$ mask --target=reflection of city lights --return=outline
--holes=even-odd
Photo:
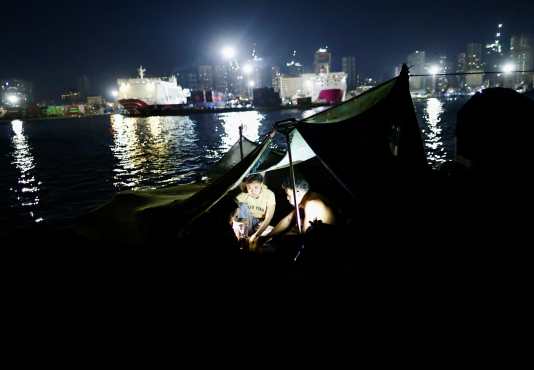
[[[23,121],[14,119],[11,123],[14,134],[12,141],[13,148],[12,163],[15,166],[19,173],[17,181],[18,186],[11,189],[17,196],[17,199],[21,207],[28,209],[30,217],[37,223],[41,223],[44,219],[36,216],[34,210],[40,203],[39,193],[42,183],[36,179],[33,173],[35,166],[35,162],[31,148],[24,134],[23,127]]]
[[[226,152],[230,147],[236,143],[239,138],[239,126],[243,124],[243,135],[253,142],[259,139],[259,130],[261,123],[265,117],[260,113],[256,111],[250,111],[248,112],[241,112],[225,113],[220,115],[225,134],[223,137],[223,152]]]
[[[113,185],[120,191],[129,189],[133,190],[151,188],[153,189],[164,185],[181,183],[189,179],[195,171],[192,165],[195,161],[192,154],[197,147],[194,124],[188,117],[160,117],[138,118],[123,117],[122,115],[111,115],[111,128],[113,132],[113,142],[111,150],[116,160],[113,172]],[[191,169],[184,174],[184,167]]]
[[[512,73],[515,69],[515,65],[512,63],[508,63],[504,65],[502,69],[503,72],[509,74],[507,73]]]
[[[445,152],[441,126],[440,124],[442,115],[444,111],[442,102],[435,98],[428,99],[424,117],[427,123],[427,127],[424,131],[425,135],[425,145],[428,159],[431,164],[438,164],[445,161]]]

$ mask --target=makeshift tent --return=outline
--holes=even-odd
[[[351,202],[360,199],[382,203],[389,200],[393,191],[397,192],[394,196],[404,196],[402,192],[410,186],[407,180],[416,180],[418,176],[428,170],[421,137],[408,87],[408,68],[404,66],[400,75],[352,99],[303,120],[284,122],[275,125],[277,131],[288,135],[293,157],[294,165],[308,170],[306,175],[316,178],[312,185],[327,184],[330,192],[345,196]],[[84,236],[96,239],[112,239],[128,244],[141,244],[150,240],[174,240],[219,201],[238,186],[246,175],[252,172],[261,172],[267,174],[267,180],[280,177],[280,173],[287,173],[288,159],[270,149],[272,133],[257,145],[245,139],[243,147],[245,158],[237,163],[236,154],[240,151],[238,142],[210,172],[213,180],[207,184],[185,185],[153,192],[127,192],[119,194],[110,202],[81,220],[78,229]],[[333,187],[335,182],[341,191]]]
[[[384,83],[355,98],[298,122],[286,124],[284,129],[289,131],[294,164],[301,163],[316,157],[334,178],[353,196],[362,186],[371,187],[392,185],[383,181],[393,178],[401,172],[404,177],[427,171],[428,169],[421,136],[408,87],[408,70],[404,68],[400,76]],[[268,169],[270,171],[288,166],[289,160],[287,154],[280,163]]]

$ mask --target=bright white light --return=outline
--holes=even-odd
[[[234,48],[230,46],[227,46],[222,49],[222,54],[224,58],[229,60],[234,58],[236,54],[236,52]]]
[[[515,65],[512,63],[507,63],[502,67],[502,71],[507,74],[513,72],[515,69]]]
[[[433,65],[429,67],[428,70],[430,74],[435,75],[441,72],[441,70],[440,66],[436,65]]]
[[[249,64],[247,64],[243,66],[243,71],[246,75],[250,75],[253,71],[253,66]]]
[[[249,81],[248,84],[249,87],[254,87],[255,86],[255,82],[253,81]]]
[[[499,24],[498,27],[501,28],[502,28],[503,24]]]
[[[9,95],[8,94],[7,99],[10,104],[18,104],[20,100],[20,98],[18,96],[14,95]]]
[[[111,92],[111,96],[115,98],[118,97],[118,91],[116,90],[112,90]]]

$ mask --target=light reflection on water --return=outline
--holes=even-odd
[[[426,103],[426,106],[424,111],[423,118],[426,124],[423,126],[424,142],[429,163],[433,166],[437,166],[446,161],[446,155],[441,125],[442,115],[444,112],[443,104],[438,98],[429,98]]]
[[[222,143],[221,150],[226,151],[239,140],[239,127],[243,124],[243,135],[251,141],[257,141],[259,137],[259,129],[261,124],[265,117],[262,113],[255,111],[248,111],[244,112],[233,112],[220,114],[219,117],[222,122],[224,131],[222,134]]]
[[[194,128],[194,124],[189,117],[162,117],[132,118],[115,115],[111,117],[111,126],[113,134],[113,142],[111,150],[116,160],[113,170],[113,185],[118,191],[156,188],[170,184],[183,183],[185,178],[194,176],[195,169],[198,165],[198,157],[195,153],[197,137]]]
[[[11,142],[13,149],[11,163],[18,170],[17,184],[10,189],[15,195],[20,209],[28,213],[33,221],[37,223],[41,222],[45,219],[37,216],[40,201],[39,194],[42,183],[38,181],[35,175],[35,160],[30,146],[24,134],[24,122],[19,120],[15,120],[11,122],[13,134]]]
[[[307,111],[293,110],[274,112],[238,112],[219,114],[197,114],[186,117],[166,117],[130,118],[117,115],[86,121],[71,119],[25,123],[15,121],[3,131],[2,142],[9,151],[0,158],[13,172],[4,171],[0,180],[13,196],[8,197],[6,205],[20,214],[30,215],[32,221],[60,222],[64,213],[65,219],[90,207],[95,207],[112,198],[115,193],[124,190],[161,188],[195,181],[238,140],[240,124],[244,125],[244,134],[249,140],[258,141],[271,130],[275,122],[283,119],[308,117],[322,108]],[[454,133],[456,112],[465,102],[434,99],[414,101],[429,162],[434,168],[454,155]],[[272,146],[285,150],[286,143],[283,135],[276,135]],[[61,169],[45,164],[53,161],[56,155],[63,156]],[[69,152],[71,141],[81,146],[74,154]],[[76,163],[83,163],[84,169],[77,171]]]

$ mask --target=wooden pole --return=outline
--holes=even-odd
[[[286,137],[288,148],[289,161],[290,169],[290,174],[293,190],[293,196],[296,215],[298,228],[299,229],[299,233],[302,233],[302,228],[298,204],[297,202],[296,189],[296,183],[293,164],[291,148],[290,135],[289,133],[286,133]]]
[[[240,141],[239,140],[240,147],[240,151],[241,159],[242,161],[244,157],[243,146],[243,125],[240,125],[239,128],[239,135]]]

